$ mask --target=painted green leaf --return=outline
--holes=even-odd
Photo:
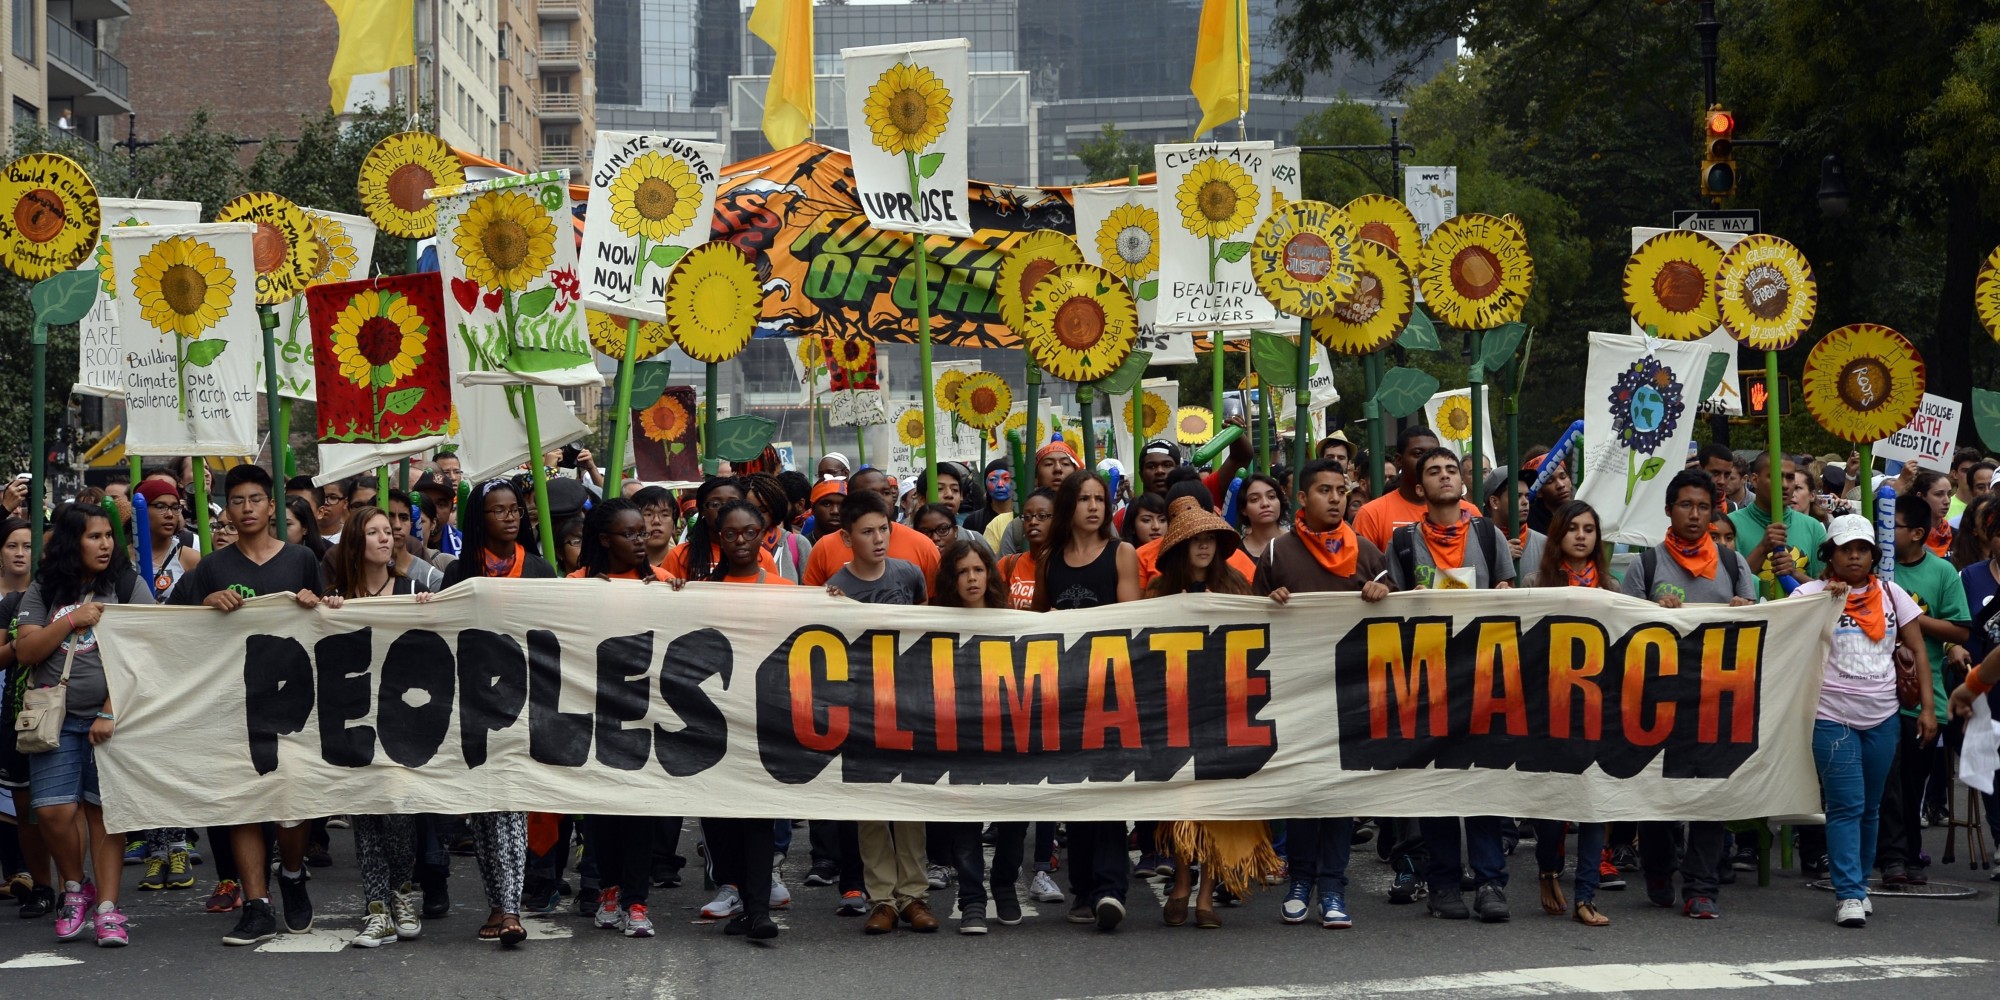
[[[769,418],[752,414],[743,414],[720,420],[710,429],[711,458],[725,459],[733,463],[750,461],[757,458],[769,443],[776,428],[776,422]]]
[[[187,363],[199,367],[205,367],[213,363],[227,348],[228,342],[221,339],[198,340],[189,345],[185,353]]]
[[[1712,397],[1721,385],[1727,373],[1731,359],[1727,352],[1712,352],[1708,358],[1702,382],[1701,392],[1696,400],[1697,403],[1705,401]]]
[[[664,361],[635,362],[632,369],[632,388],[630,398],[631,409],[641,410],[654,406],[671,380],[671,363]]]
[[[1252,363],[1260,380],[1279,387],[1291,387],[1296,385],[1296,346],[1294,342],[1276,334],[1264,331],[1252,331],[1250,349]]]
[[[1143,301],[1150,301],[1157,298],[1159,282],[1156,278],[1139,283],[1137,298]]]
[[[1976,428],[1981,439],[1989,451],[2000,450],[2000,393],[1980,388],[1972,388],[1972,406]]]
[[[1665,459],[1657,456],[1648,459],[1640,467],[1637,478],[1641,481],[1650,481],[1657,477],[1665,467],[1666,463]]]
[[[687,248],[670,244],[664,244],[652,248],[648,255],[648,259],[651,265],[657,267],[670,267],[687,253]]]
[[[1116,370],[1094,383],[1097,389],[1112,395],[1123,395],[1131,392],[1133,388],[1143,377],[1150,362],[1151,356],[1150,352],[1135,350],[1129,354],[1125,360]]]
[[[542,372],[574,367],[588,362],[590,357],[573,352],[536,349],[516,349],[507,358],[505,364],[509,370],[519,372]]]
[[[1218,254],[1221,259],[1231,263],[1239,262],[1247,255],[1252,247],[1252,243],[1244,241],[1242,242],[1230,242],[1222,244],[1218,249]]]
[[[425,387],[412,387],[388,393],[383,405],[387,412],[399,415],[406,415],[421,402],[426,393]]]
[[[1407,349],[1417,351],[1438,351],[1441,345],[1436,329],[1432,321],[1421,307],[1413,307],[1411,318],[1403,332],[1397,337],[1397,343]]]
[[[553,304],[558,292],[552,285],[524,293],[516,302],[516,316],[523,319],[538,317],[546,313]]]
[[[1398,367],[1390,370],[1383,376],[1375,399],[1384,415],[1391,418],[1399,419],[1419,411],[1440,386],[1434,377],[1420,370],[1406,367]]]
[[[937,172],[945,158],[945,154],[941,152],[932,152],[919,158],[918,167],[920,175],[924,178],[930,178]]]
[[[1526,325],[1517,321],[1505,324],[1486,333],[1482,342],[1481,359],[1485,372],[1500,372],[1513,357],[1526,333]]]
[[[98,283],[98,273],[93,270],[73,270],[61,272],[35,284],[31,290],[31,302],[35,316],[41,322],[50,326],[63,326],[77,323],[86,315],[94,304]]]

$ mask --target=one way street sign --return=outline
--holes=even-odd
[[[1675,210],[1672,215],[1673,229],[1748,235],[1758,233],[1761,228],[1761,211],[1754,209],[1741,210]]]

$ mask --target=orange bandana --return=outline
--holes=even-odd
[[[1941,558],[1950,559],[1955,534],[1948,522],[1938,522],[1932,529],[1926,539],[1926,545],[1930,550]]]
[[[525,561],[525,548],[517,542],[510,560],[503,562],[493,559],[490,552],[484,551],[480,553],[486,577],[494,577],[516,579],[521,577]]]
[[[1694,543],[1686,542],[1670,532],[1666,537],[1664,546],[1670,556],[1690,577],[1702,579],[1715,579],[1719,560],[1718,548],[1713,535],[1705,533]]]
[[[1851,588],[1846,598],[1845,614],[1856,623],[1871,641],[1880,642],[1886,633],[1887,627],[1882,600],[1877,597],[1881,592],[1881,585],[1871,573],[1867,586]]]
[[[1568,585],[1578,587],[1595,588],[1599,586],[1598,568],[1595,562],[1586,563],[1586,568],[1581,572],[1574,570],[1565,561],[1564,570],[1568,581]]]
[[[1335,576],[1345,578],[1354,577],[1358,566],[1358,542],[1354,529],[1344,521],[1338,522],[1335,528],[1322,532],[1316,532],[1306,527],[1301,517],[1294,522],[1294,533],[1323,569]]]
[[[1457,569],[1463,566],[1465,545],[1470,521],[1461,515],[1460,519],[1451,526],[1440,526],[1433,523],[1426,517],[1418,522],[1434,565],[1441,569]]]

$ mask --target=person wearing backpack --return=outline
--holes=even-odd
[[[1671,608],[1702,604],[1724,604],[1734,607],[1755,604],[1757,582],[1747,559],[1738,551],[1719,547],[1709,529],[1712,513],[1721,496],[1713,479],[1700,469],[1689,468],[1675,475],[1665,492],[1669,529],[1663,543],[1643,552],[1621,581],[1624,594]],[[1716,904],[1724,855],[1725,829],[1720,821],[1687,822],[1684,847],[1678,862],[1682,881],[1683,913],[1692,919],[1716,919],[1720,914]],[[1667,909],[1674,905],[1672,878],[1677,824],[1671,821],[1649,821],[1638,824],[1639,850],[1649,901]]]
[[[1505,537],[1491,522],[1462,508],[1464,489],[1457,455],[1443,447],[1428,450],[1416,464],[1418,497],[1425,503],[1424,518],[1393,530],[1387,571],[1393,589],[1476,590],[1511,589],[1516,572]],[[1461,886],[1462,865],[1469,860],[1476,882],[1475,908],[1483,923],[1505,922],[1510,916],[1506,898],[1507,868],[1502,842],[1503,818],[1494,816],[1465,816],[1462,838],[1459,817],[1422,817],[1419,824],[1427,851],[1428,913],[1444,919],[1463,920],[1470,917]]]

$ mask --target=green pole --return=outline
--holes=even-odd
[[[1143,490],[1143,481],[1140,474],[1144,443],[1144,406],[1145,394],[1143,374],[1139,381],[1131,390],[1130,401],[1132,409],[1131,438],[1133,444],[1128,478],[1137,482],[1131,493],[1136,498]],[[1128,174],[1128,187],[1139,187],[1140,175],[1139,166],[1135,163],[1130,166]],[[1138,282],[1128,281],[1128,287],[1136,303],[1138,299]],[[1114,413],[1113,425],[1115,434],[1115,424],[1121,415]]]
[[[1485,375],[1482,353],[1484,331],[1471,330],[1467,332],[1472,360],[1468,373],[1471,426],[1470,456],[1461,456],[1462,463],[1467,461],[1480,470],[1479,478],[1482,483],[1485,474],[1484,461],[1484,449]],[[1485,498],[1480,498],[1481,506]],[[1467,486],[1468,491],[1474,487]]]
[[[1380,471],[1385,458],[1386,439],[1382,413],[1378,397],[1382,375],[1380,351],[1363,355],[1365,389],[1366,397],[1363,404],[1363,414],[1368,426],[1369,451],[1372,468],[1366,470],[1368,480],[1376,496],[1380,496],[1384,485]]]
[[[191,483],[195,508],[194,516],[201,551],[205,555],[212,553],[212,526],[210,522],[206,462],[203,456],[189,456]]]
[[[258,319],[262,331],[264,376],[268,427],[270,431],[271,467],[274,486],[281,498],[284,481],[283,439],[278,436],[281,428],[279,382],[276,366],[277,359],[275,331],[279,324],[279,318],[274,307],[260,304],[257,308]],[[274,528],[279,539],[287,538],[287,512],[285,503],[275,503]],[[386,506],[386,489],[383,500]]]
[[[139,456],[128,454],[127,460],[128,468],[128,477],[131,489],[135,493],[143,478],[142,461]]]
[[[704,475],[715,475],[719,470],[719,458],[713,453],[712,444],[713,427],[719,420],[718,396],[719,392],[719,375],[716,365],[706,363],[704,412],[700,438]]]
[[[1782,485],[1782,462],[1780,409],[1775,402],[1780,396],[1781,390],[1777,351],[1766,350],[1766,382],[1772,393],[1772,405],[1767,406],[1767,434],[1771,521],[1775,524],[1784,524],[1784,499]],[[1767,589],[1767,598],[1774,600],[1782,598],[1785,594],[1774,573],[1771,583]]]
[[[1094,427],[1095,390],[1090,384],[1078,386],[1077,396],[1082,415],[1082,426],[1084,453],[1084,463],[1086,471],[1094,475],[1096,468],[1096,437]]]
[[[1308,375],[1311,362],[1311,320],[1301,318],[1296,354],[1295,399],[1296,410],[1293,449],[1292,475],[1295,488],[1299,483],[1299,474],[1308,460],[1309,441],[1308,426],[1310,418],[1310,381]]]
[[[1272,450],[1275,439],[1275,410],[1272,405],[1269,389],[1262,378],[1252,378],[1258,399],[1256,413],[1259,429],[1259,447],[1258,472],[1269,475],[1272,467]],[[1252,362],[1246,353],[1246,368]]]
[[[1219,429],[1222,419],[1225,388],[1223,365],[1225,339],[1223,331],[1211,331],[1212,362],[1211,369],[1211,409],[1212,419]]]
[[[1024,350],[1028,396],[1025,413],[1026,421],[1022,435],[1023,442],[1032,462],[1032,456],[1045,442],[1040,440],[1038,419],[1040,399],[1040,387],[1042,383],[1042,372],[1032,357]],[[1030,487],[1022,488],[1031,492]]]
[[[411,479],[410,475],[411,463],[409,458],[405,457],[398,462],[398,488],[406,493],[409,489]],[[385,489],[382,494],[386,499],[387,495]]]
[[[1872,477],[1872,442],[1857,444],[1860,460],[1860,480],[1858,484],[1863,515],[1873,525],[1875,516],[1875,496],[1870,484]]]
[[[917,300],[919,335],[918,340],[922,406],[924,415],[925,489],[927,503],[936,503],[938,499],[937,475],[938,453],[935,430],[935,391],[932,354],[933,350],[930,304],[928,298],[928,263],[927,232],[919,231],[911,235],[917,269]],[[922,205],[922,200],[916,151],[905,151],[912,205]]]
[[[624,353],[620,360],[617,382],[614,427],[609,444],[609,463],[606,497],[619,497],[623,481],[623,455],[625,443],[630,431],[630,407],[635,358],[638,343],[639,323],[638,319],[628,319]]]
[[[377,506],[384,510],[388,509],[390,485],[388,465],[384,464],[377,467]]]
[[[552,520],[548,502],[547,475],[542,458],[542,445],[539,423],[538,404],[532,386],[510,387],[518,390],[523,398],[523,415],[530,452],[530,461],[536,512],[536,520],[541,548],[545,559],[552,568],[558,568]]]
[[[293,401],[288,397],[282,397],[279,402],[277,430],[272,434],[279,453],[282,457],[277,464],[283,472],[275,478],[280,489],[294,474],[295,465],[289,445],[289,440],[293,407]]]
[[[44,504],[47,474],[46,430],[45,426],[48,326],[37,317],[31,328],[32,379],[31,398],[32,417],[30,446],[32,474],[27,501],[30,512],[31,540],[31,572],[38,572],[45,522]]]
[[[100,505],[113,526],[115,541],[119,548],[124,548],[127,544],[125,525],[119,515],[116,500],[110,496],[106,496],[100,501]]]
[[[1507,449],[1509,474],[1507,478],[1507,501],[1509,532],[1510,540],[1518,535],[1521,528],[1518,508],[1519,492],[1520,443],[1519,424],[1519,357],[1510,360],[1503,381],[1508,388],[1505,399],[1508,444]]]

